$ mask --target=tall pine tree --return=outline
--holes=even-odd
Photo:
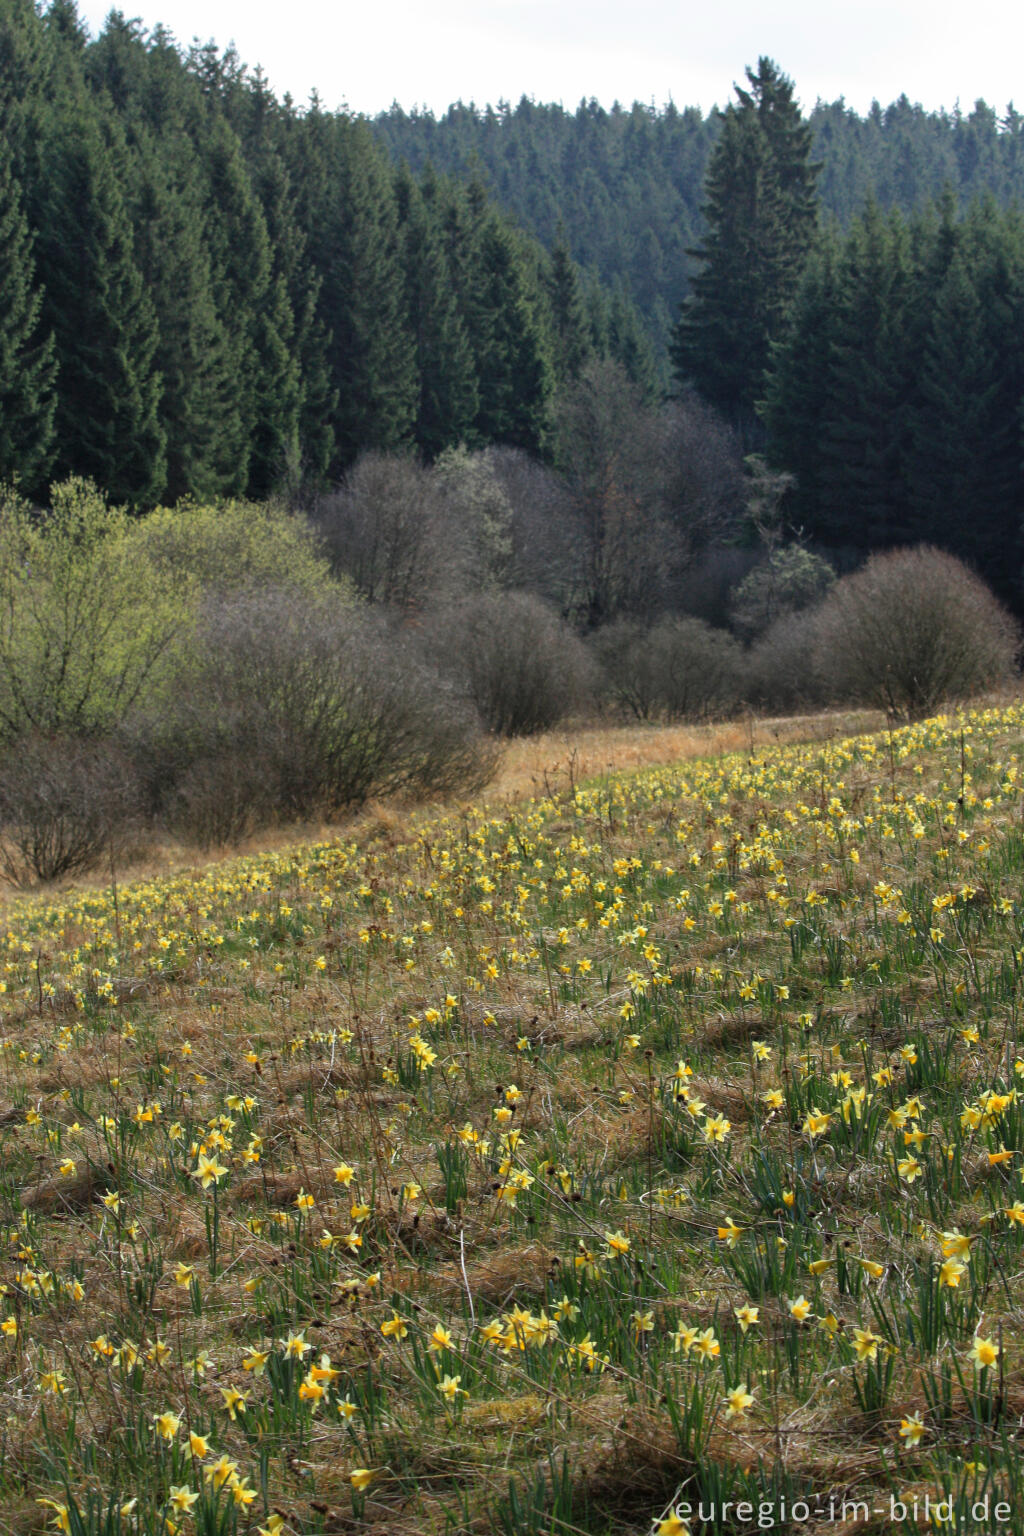
[[[54,116],[46,149],[48,176],[43,192],[36,258],[44,292],[43,323],[53,333],[59,367],[54,474],[92,477],[114,500],[137,506],[152,505],[164,492],[166,439],[158,418],[162,385],[155,361],[158,343],[157,319],[136,262],[132,227],[122,189],[127,179],[127,157],[117,125],[83,102],[79,108]]]
[[[772,341],[779,338],[804,265],[814,241],[817,218],[815,183],[818,167],[811,162],[811,131],[801,118],[790,80],[768,59],[761,58],[756,72],[747,70],[748,91],[737,87],[738,102],[725,110],[721,135],[711,156],[706,174],[704,212],[708,231],[702,245],[692,253],[701,263],[675,332],[670,354],[679,383],[692,385],[751,439],[756,437],[755,404],[761,395]]]
[[[311,254],[320,279],[319,313],[326,335],[331,384],[338,394],[332,424],[335,442],[335,471],[349,466],[364,448],[392,449],[409,445],[416,420],[418,385],[414,339],[408,323],[399,256],[399,232],[390,170],[363,123],[323,114],[315,104],[304,122],[302,158],[310,177],[300,187]]]
[[[56,359],[52,336],[43,334],[40,324],[42,297],[36,285],[31,238],[6,144],[0,141],[0,294],[4,295],[0,318],[0,480],[19,478],[27,492],[38,492],[43,488],[53,455]]]
[[[414,433],[417,446],[428,459],[435,459],[445,448],[457,446],[470,438],[479,403],[475,368],[466,331],[461,318],[433,203],[428,201],[405,166],[396,174],[395,189],[402,242],[402,253],[408,321],[415,342],[419,395]]]

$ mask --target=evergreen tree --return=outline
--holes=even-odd
[[[47,37],[43,23],[31,0],[0,0],[0,137],[11,157],[12,172],[21,185],[24,203],[28,210],[34,211],[34,188],[42,182],[41,152],[44,121],[58,104],[53,67],[53,39]]]
[[[550,380],[545,338],[538,315],[540,292],[532,292],[526,257],[510,227],[490,209],[478,224],[468,300],[469,331],[475,357],[479,398],[476,430],[482,440],[538,452],[545,423]]]
[[[758,403],[759,414],[767,429],[769,456],[773,464],[790,472],[796,479],[786,498],[786,513],[801,533],[829,542],[830,530],[821,523],[821,447],[831,386],[833,328],[836,306],[840,242],[836,230],[826,230],[809,261],[794,300],[785,339],[772,347],[763,400]]]
[[[311,123],[314,181],[303,189],[309,211],[309,234],[314,262],[321,279],[320,315],[327,334],[331,384],[339,391],[334,417],[335,469],[351,464],[364,448],[394,449],[409,443],[416,419],[418,388],[414,339],[408,324],[400,264],[396,206],[388,168],[362,123],[337,118],[328,120]],[[323,200],[311,200],[318,179],[323,189]]]
[[[297,439],[299,398],[298,365],[288,352],[287,337],[294,324],[283,283],[274,280],[266,222],[236,136],[224,119],[213,118],[203,159],[208,180],[207,235],[218,314],[227,334],[238,407],[239,434],[232,456],[236,467],[231,492],[265,496],[283,470]]]
[[[913,422],[907,476],[919,524],[928,537],[972,564],[1003,597],[1015,597],[1024,510],[1024,474],[1017,423],[1018,404],[1024,395],[1024,238],[1019,217],[1001,214],[992,203],[975,209],[959,228],[956,248],[941,282],[932,293],[928,329],[920,354],[918,407]]]
[[[823,411],[818,494],[820,529],[831,544],[866,549],[890,547],[926,536],[915,521],[906,478],[908,448],[918,389],[918,359],[912,346],[915,287],[907,224],[898,213],[887,216],[872,205],[850,233],[840,260],[832,322],[830,365]]]
[[[202,181],[191,143],[181,135],[165,131],[157,145],[145,129],[140,136],[140,172],[135,214],[137,262],[157,314],[158,338],[155,362],[161,376],[160,421],[167,440],[167,480],[164,495],[172,503],[187,495],[210,500],[237,488],[237,456],[242,436],[233,353],[216,305],[205,228]]]
[[[156,318],[135,259],[133,233],[122,189],[127,178],[125,148],[114,123],[104,122],[84,102],[79,110],[54,117],[45,153],[48,176],[43,192],[41,225],[37,241],[37,264],[44,291],[43,325],[53,333],[59,366],[54,473],[58,478],[74,474],[90,477],[116,501],[146,507],[160,498],[165,484],[165,438],[159,422],[161,382],[155,363],[158,339]]]
[[[703,244],[693,253],[702,263],[680,317],[670,353],[679,383],[690,383],[749,436],[754,433],[754,406],[762,393],[771,342],[778,339],[813,241],[817,217],[815,183],[818,167],[811,162],[811,131],[802,121],[790,82],[769,59],[761,58],[756,74],[748,69],[749,92],[737,87],[738,103],[726,108],[721,135],[707,166],[704,209],[707,231]]]
[[[9,481],[19,478],[27,492],[39,492],[44,485],[53,454],[56,364],[53,337],[40,333],[41,296],[36,286],[30,234],[21,203],[20,189],[12,173],[10,154],[0,140],[0,290],[4,301],[0,316],[0,480]]]
[[[588,316],[579,270],[571,256],[563,231],[559,236],[551,252],[546,282],[550,314],[555,384],[560,387],[577,378],[594,350],[592,330]]]
[[[456,297],[439,230],[435,226],[429,206],[408,169],[403,167],[396,175],[395,188],[400,229],[408,320],[415,343],[419,396],[414,435],[418,447],[428,459],[434,459],[446,448],[456,446],[470,438],[479,403],[475,368],[466,331],[459,314]]]
[[[620,279],[613,283],[607,310],[607,324],[604,355],[622,366],[646,403],[652,403],[659,394],[659,369],[649,337],[644,328],[637,310]]]

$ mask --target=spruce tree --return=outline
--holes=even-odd
[[[551,325],[554,377],[556,386],[560,387],[576,379],[593,352],[593,334],[587,311],[579,269],[571,256],[564,232],[560,231],[551,253],[546,279]]]
[[[818,497],[822,530],[830,543],[871,550],[914,541],[920,534],[911,505],[906,476],[911,429],[916,406],[919,362],[912,345],[914,278],[907,224],[899,214],[885,215],[873,204],[852,229],[840,259],[832,324],[831,363],[823,412]]]
[[[757,408],[768,434],[767,451],[771,463],[794,474],[795,482],[786,497],[786,513],[803,534],[829,543],[830,529],[821,522],[820,496],[821,448],[830,394],[833,353],[833,326],[836,302],[840,245],[838,233],[826,230],[807,265],[793,304],[784,341],[773,345],[762,399]]]
[[[280,429],[272,454],[257,447],[257,459],[265,458],[264,478],[271,486],[282,480],[282,450],[288,479],[319,487],[324,481],[335,448],[331,417],[337,402],[337,392],[331,387],[327,359],[327,337],[316,311],[321,281],[310,263],[307,235],[300,224],[296,197],[286,163],[267,132],[261,141],[250,140],[249,148],[254,184],[266,221],[271,261],[271,280],[276,293],[281,336],[289,358],[280,382],[289,392],[279,403]],[[271,125],[270,113],[260,118],[266,129]]]
[[[455,291],[434,213],[408,169],[403,166],[395,177],[396,203],[402,239],[402,253],[408,321],[415,342],[419,395],[414,434],[418,448],[430,460],[448,448],[464,443],[471,434],[478,407],[476,372],[466,331],[459,314]]]
[[[339,118],[317,114],[305,124],[311,179],[303,188],[313,260],[321,280],[319,314],[328,338],[327,351],[332,386],[338,393],[332,424],[335,441],[334,470],[345,469],[365,448],[392,449],[409,445],[416,418],[418,386],[414,340],[408,322],[401,275],[396,209],[389,169],[363,124]]]
[[[473,352],[478,382],[479,406],[474,428],[479,440],[538,451],[545,425],[547,401],[551,386],[548,341],[540,311],[543,300],[537,272],[531,272],[527,255],[516,233],[488,201],[481,183],[475,180],[469,186],[462,209],[451,209],[446,223],[448,239],[458,251],[456,269],[461,311]]]
[[[659,369],[650,340],[637,310],[621,279],[616,279],[612,286],[607,309],[607,325],[604,355],[622,366],[646,403],[651,405],[659,394]]]
[[[212,117],[202,154],[207,180],[206,231],[218,317],[225,330],[237,404],[237,440],[231,445],[225,432],[226,463],[235,465],[229,492],[266,494],[275,463],[281,462],[295,430],[296,378],[281,334],[289,322],[280,288],[272,283],[270,251],[266,223],[236,136],[223,117]]]
[[[157,320],[135,259],[133,233],[122,189],[127,179],[125,148],[116,126],[86,104],[53,119],[45,156],[48,169],[36,249],[38,269],[44,291],[43,325],[53,333],[59,367],[54,473],[58,478],[74,474],[90,477],[115,501],[140,506],[152,505],[162,494],[165,482],[165,437],[159,421],[161,382],[155,361],[158,342]]]
[[[242,435],[232,350],[216,306],[205,229],[202,180],[192,145],[182,134],[165,131],[157,144],[145,128],[140,135],[140,174],[135,213],[137,260],[157,315],[159,336],[155,360],[161,376],[160,421],[167,440],[167,482],[164,495],[172,503],[187,495],[211,500],[237,489],[237,454]]]
[[[13,175],[10,153],[0,140],[0,292],[4,300],[0,315],[0,481],[18,480],[29,493],[42,491],[53,455],[56,360],[52,336],[43,334],[40,324],[41,295],[36,285],[31,237],[23,211],[19,186]]]
[[[974,209],[959,227],[956,250],[938,287],[930,295],[929,327],[919,354],[920,391],[913,423],[907,475],[919,526],[925,536],[970,562],[1003,597],[1016,598],[1024,500],[1024,473],[1017,419],[1024,388],[1024,236],[1018,216],[1000,213],[991,203]]]
[[[703,245],[691,252],[702,264],[693,281],[691,294],[683,307],[670,350],[678,382],[693,385],[750,438],[756,437],[755,404],[762,394],[771,342],[779,338],[804,265],[813,243],[817,217],[815,185],[818,167],[811,162],[811,134],[794,99],[792,83],[766,58],[760,59],[757,72],[747,71],[749,91],[737,87],[738,102],[726,108],[720,137],[706,168],[704,212],[707,230]]]

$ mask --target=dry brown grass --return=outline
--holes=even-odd
[[[833,739],[884,727],[884,716],[867,711],[834,711],[808,715],[761,719],[749,714],[737,720],[705,725],[621,725],[580,722],[505,744],[493,779],[475,802],[499,806],[520,799],[561,794],[582,782],[609,774],[628,774],[683,761],[806,741]],[[304,840],[318,841],[334,837],[386,843],[402,839],[411,809],[399,802],[375,802],[341,822],[290,824],[262,831],[221,852],[184,844],[166,835],[155,834],[147,841],[136,841],[115,873],[119,883],[155,880],[202,868],[228,853],[244,856],[285,850]],[[49,890],[111,888],[109,868],[55,883]],[[24,894],[0,879],[0,915],[8,902]],[[432,816],[451,807],[432,805],[427,809]]]
[[[749,715],[732,721],[703,725],[596,725],[586,722],[507,743],[496,774],[481,798],[498,803],[568,789],[570,784],[609,774],[626,774],[690,759],[710,757],[801,741],[837,738],[882,728],[885,719],[879,713],[861,712],[834,712],[764,719]]]

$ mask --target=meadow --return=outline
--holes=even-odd
[[[425,1532],[596,1533],[775,1530],[1023,1529],[1024,1051],[1018,1038],[1024,964],[1024,708],[1018,703],[938,717],[897,730],[805,742],[733,739],[731,753],[603,776],[574,758],[519,797],[433,814],[379,811],[343,834],[152,878],[9,901],[0,934],[0,1530],[88,1536]]]

